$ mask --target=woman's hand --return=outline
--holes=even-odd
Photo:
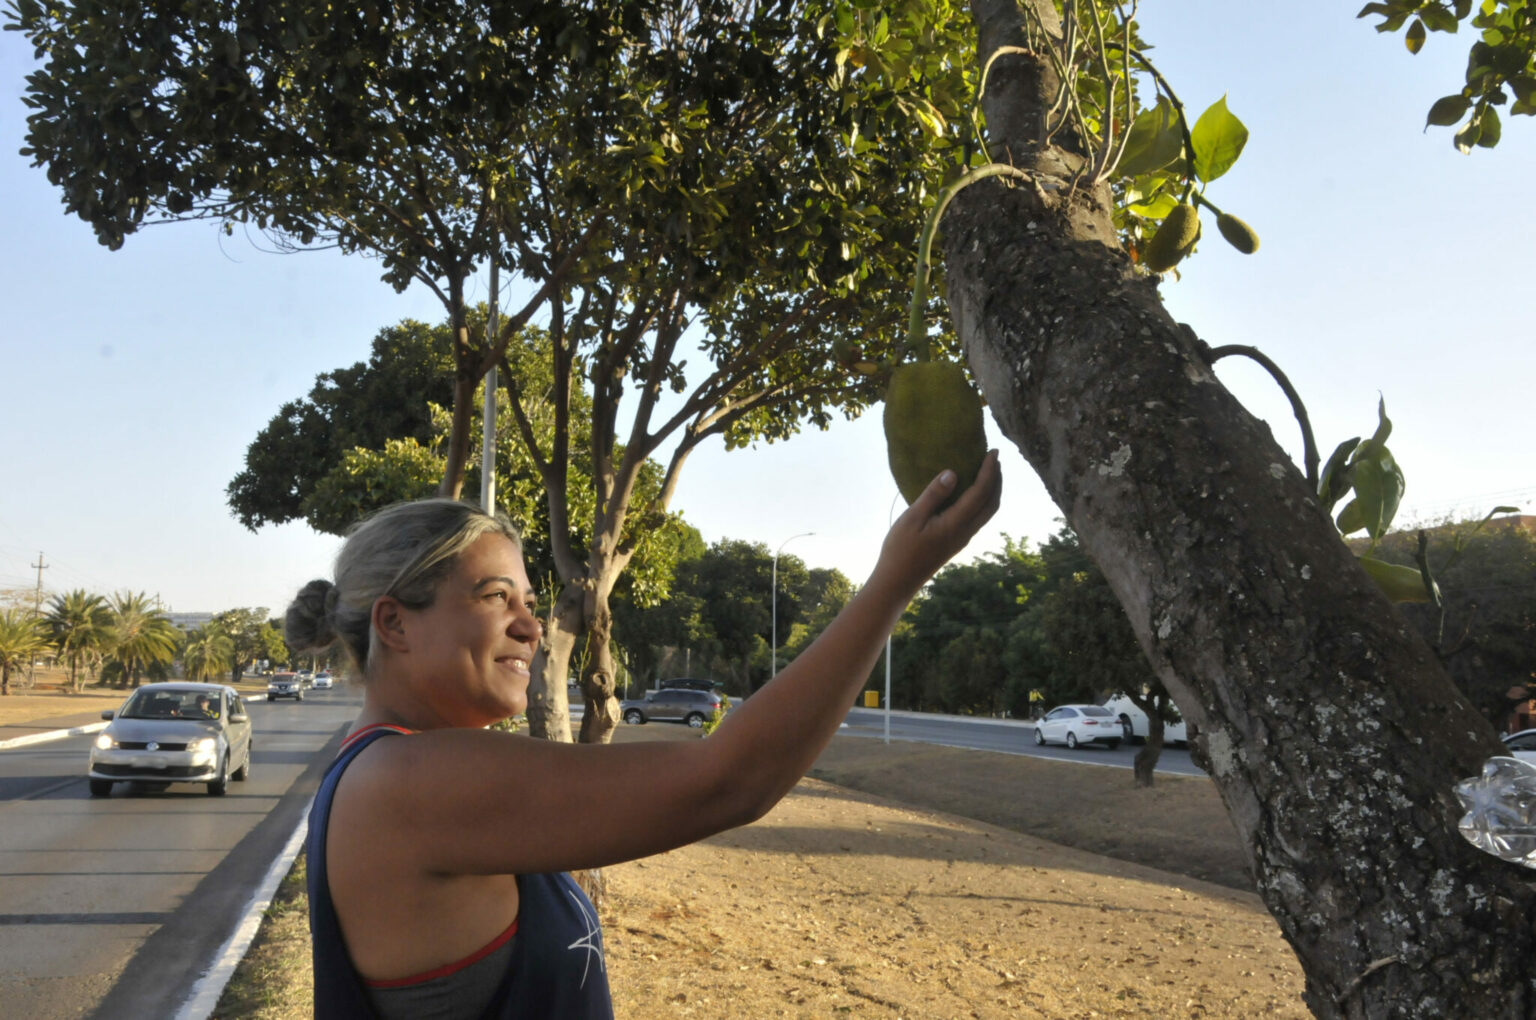
[[[914,592],[965,546],[998,509],[1001,490],[1001,478],[997,450],[991,450],[983,461],[974,483],[947,508],[937,512],[939,506],[950,496],[956,481],[955,472],[947,470],[938,475],[892,526],[883,544],[879,559],[870,580],[891,585],[896,589]]]

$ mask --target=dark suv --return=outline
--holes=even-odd
[[[650,721],[681,721],[694,728],[701,728],[706,721],[723,703],[722,697],[713,691],[668,688],[647,693],[643,698],[625,700],[620,705],[623,721],[632,724],[643,724]]]

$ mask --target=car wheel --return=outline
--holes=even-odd
[[[109,797],[113,786],[113,782],[108,780],[89,779],[89,790],[92,797]]]
[[[273,695],[269,694],[265,697],[268,702],[275,700]]]
[[[1111,740],[1107,742],[1108,749],[1112,750],[1116,750],[1120,746],[1121,742],[1120,740]]]
[[[249,744],[247,750],[247,754],[245,760],[240,768],[235,771],[231,778],[236,781],[245,781],[249,778],[251,763],[251,757],[253,753],[253,744]]]
[[[645,723],[645,718],[639,710],[631,709],[624,714],[624,721],[629,724],[638,725]]]
[[[1034,740],[1037,745],[1044,746],[1046,741],[1040,726],[1037,724],[1034,730]]]
[[[1074,732],[1068,731],[1066,738],[1066,745],[1068,749],[1076,749],[1078,746],[1078,741]]]
[[[222,796],[226,792],[228,777],[228,758],[227,753],[222,760],[219,774],[216,779],[207,783],[207,794],[211,796]]]
[[[1135,737],[1133,724],[1128,716],[1122,715],[1120,719],[1123,737],[1124,742],[1134,742]]]
[[[685,719],[686,724],[691,728],[702,728],[705,721],[705,717],[702,713],[692,712],[687,715]]]

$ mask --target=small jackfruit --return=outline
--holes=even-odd
[[[1142,262],[1151,271],[1161,273],[1170,270],[1190,252],[1199,236],[1200,223],[1197,209],[1191,204],[1180,204],[1170,212],[1143,250]]]
[[[1226,240],[1235,248],[1245,254],[1253,254],[1259,247],[1259,239],[1255,231],[1247,224],[1236,217],[1223,213],[1217,217],[1218,229]]]
[[[930,361],[905,364],[893,368],[885,402],[883,417],[889,464],[903,498],[910,505],[936,476],[946,468],[955,470],[958,480],[950,500],[969,487],[976,477],[987,450],[980,397],[967,379],[960,364]]]
[[[1392,602],[1431,602],[1432,598],[1424,582],[1423,576],[1418,568],[1384,562],[1370,557],[1357,557],[1361,565]]]

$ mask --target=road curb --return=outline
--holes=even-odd
[[[288,841],[272,863],[245,909],[242,920],[216,954],[213,964],[195,983],[186,1002],[175,1015],[174,1020],[207,1020],[215,1009],[229,981],[251,947],[265,914],[279,886],[289,873],[306,837],[311,797],[301,815],[301,819]]]
[[[97,732],[105,728],[109,724],[105,721],[72,728],[40,732],[19,737],[0,740],[0,750],[10,749],[69,737]]]

